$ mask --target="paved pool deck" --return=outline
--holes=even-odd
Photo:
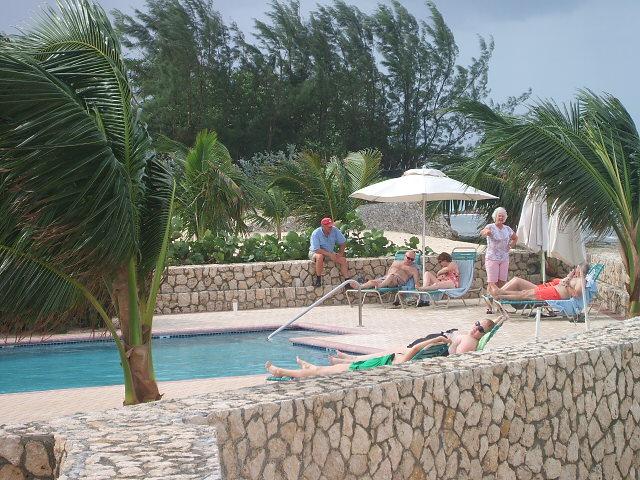
[[[401,309],[378,305],[365,305],[363,309],[363,327],[358,327],[358,309],[345,306],[318,307],[301,319],[298,324],[342,333],[330,339],[326,337],[314,337],[313,331],[285,331],[280,334],[304,343],[365,353],[400,345],[405,345],[417,337],[447,328],[468,329],[473,321],[487,316],[484,305],[479,305],[477,300],[467,300],[467,307],[455,300],[449,308],[426,307]],[[50,419],[79,412],[99,411],[122,406],[123,386],[113,386],[70,389],[0,395],[0,425]],[[156,316],[154,320],[154,334],[172,334],[211,331],[233,331],[272,328],[289,320],[302,310],[297,308],[166,315]],[[203,393],[236,389],[266,383],[266,374],[249,376],[165,382],[160,382],[160,390],[166,398],[180,398]],[[535,319],[514,314],[490,343],[488,347],[515,345],[534,341]],[[542,318],[541,340],[560,337],[585,330],[585,324],[575,324],[561,318]],[[590,316],[592,329],[620,320],[594,309]],[[47,341],[66,341],[89,337],[87,332],[49,337]]]

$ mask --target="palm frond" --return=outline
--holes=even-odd
[[[70,267],[88,268],[92,265],[115,265],[132,253],[136,242],[136,233],[133,227],[136,215],[131,200],[129,176],[124,166],[116,157],[100,126],[99,115],[87,110],[83,102],[70,87],[29,58],[0,53],[0,105],[5,121],[0,124],[0,159],[4,170],[3,187],[12,192],[11,199],[3,198],[2,202],[15,218],[20,230],[31,232],[32,239],[54,255],[62,255]],[[68,258],[64,252],[76,252]]]

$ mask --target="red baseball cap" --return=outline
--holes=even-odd
[[[326,217],[322,219],[320,223],[322,225],[328,226],[329,225],[333,225],[333,221],[330,217]]]

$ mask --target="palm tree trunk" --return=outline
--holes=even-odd
[[[634,243],[630,258],[626,261],[627,265],[627,270],[629,277],[629,282],[627,286],[629,297],[628,316],[631,317],[640,316],[640,245]]]
[[[135,270],[136,268],[135,261],[132,259],[127,266],[123,266],[119,271],[113,285],[114,296],[117,298],[118,315],[126,351],[126,360],[131,373],[134,392],[127,392],[125,387],[125,404],[132,404],[157,400],[161,398],[153,372],[150,349],[150,337],[149,332],[143,332],[140,317]]]

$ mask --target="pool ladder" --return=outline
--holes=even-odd
[[[362,328],[362,291],[359,282],[352,280],[345,280],[345,281],[317,300],[303,311],[270,334],[266,339],[270,341],[272,337],[281,332],[307,313],[317,306],[323,303],[327,299],[332,297],[343,290],[347,285],[351,285],[352,281],[358,283],[358,287],[357,287],[359,299],[358,304],[358,326]]]

